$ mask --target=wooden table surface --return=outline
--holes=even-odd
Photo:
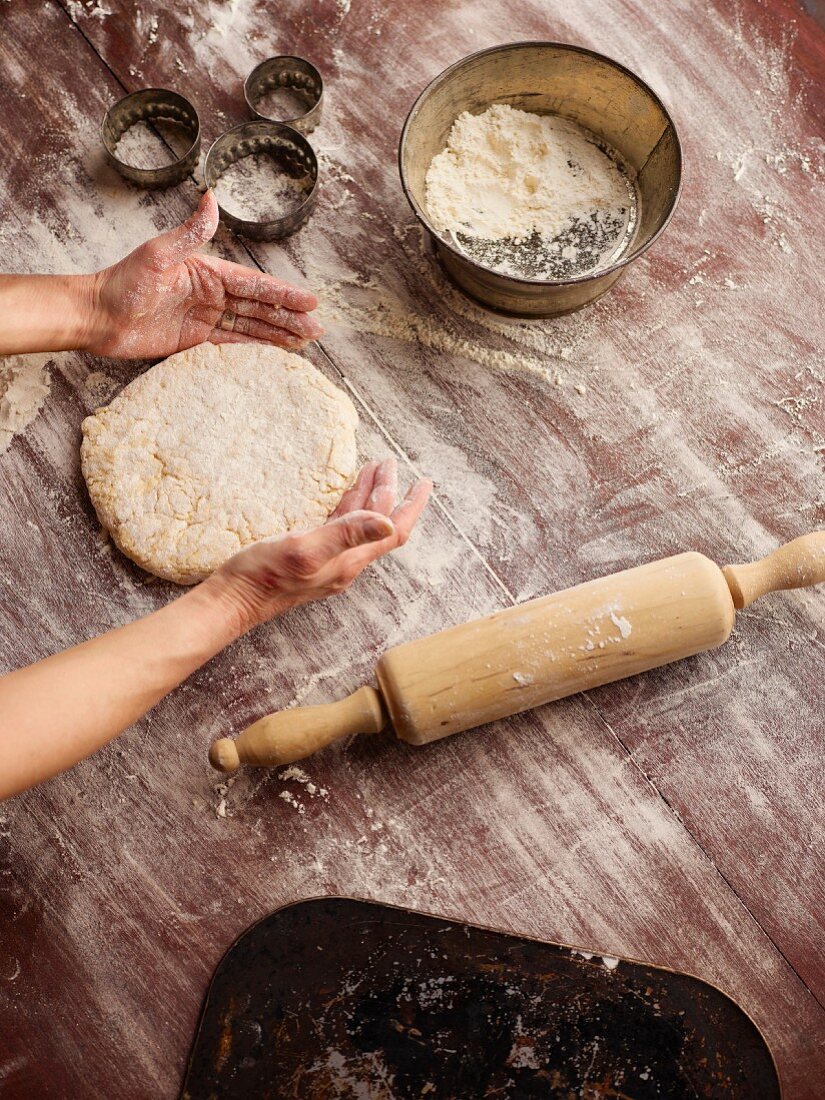
[[[277,707],[335,699],[366,681],[386,646],[600,574],[693,547],[721,562],[749,559],[825,522],[822,344],[822,72],[825,44],[814,1],[527,0],[389,4],[388,0],[171,2],[112,0],[11,0],[0,4],[2,267],[9,271],[92,271],[185,216],[197,200],[194,180],[159,194],[134,190],[103,164],[97,133],[105,108],[126,91],[157,84],[187,93],[200,109],[205,141],[246,116],[240,81],[258,60],[279,52],[309,56],[327,78],[326,116],[312,140],[321,157],[323,195],[312,221],[285,246],[247,243],[220,229],[215,252],[319,287],[330,334],[309,355],[359,404],[364,455],[398,453],[404,468],[433,475],[438,497],[413,541],[341,599],[300,610],[232,646],[109,748],[65,775],[0,807],[0,1093],[5,1097],[175,1097],[209,974],[228,945],[250,923],[289,901],[327,893],[362,896],[690,971],[726,989],[763,1028],[791,1099],[825,1095],[825,627],[825,592],[777,593],[742,614],[725,648],[420,750],[376,738],[312,758],[305,769],[326,797],[269,772],[243,773],[223,796],[205,758],[210,741]],[[687,157],[682,202],[664,238],[595,306],[560,320],[525,323],[494,318],[450,289],[425,245],[400,190],[394,153],[404,114],[425,82],[462,55],[505,40],[544,39],[577,42],[617,58],[649,80],[674,114]],[[50,390],[37,417],[1,454],[0,669],[11,669],[165,604],[175,591],[133,569],[101,535],[79,471],[80,420],[147,366],[67,353],[50,357]]]

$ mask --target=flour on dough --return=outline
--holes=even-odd
[[[324,523],[357,472],[356,411],[350,399],[304,358],[264,344],[206,344],[175,354],[134,380],[108,405],[84,420],[80,462],[97,515],[121,550],[145,570],[181,584],[197,584],[240,549],[258,541]]]

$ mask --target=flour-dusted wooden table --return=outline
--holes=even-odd
[[[668,4],[609,0],[391,4],[384,0],[305,4],[241,0],[193,4],[116,0],[14,0],[0,5],[3,267],[7,270],[93,270],[186,215],[196,200],[195,182],[152,195],[131,188],[104,166],[97,134],[105,108],[128,89],[171,85],[197,102],[207,140],[244,117],[242,76],[272,53],[300,53],[318,64],[328,82],[324,121],[312,139],[322,159],[322,197],[312,221],[285,246],[247,244],[220,230],[215,250],[320,288],[330,333],[310,356],[360,404],[364,455],[396,451],[406,466],[435,476],[438,496],[416,538],[340,600],[307,608],[257,631],[222,655],[108,749],[64,776],[0,808],[0,1090],[4,1097],[171,1097],[176,1094],[208,975],[232,939],[253,920],[296,898],[338,893],[368,897],[688,970],[722,986],[752,1014],[775,1052],[789,1100],[825,1094],[825,677],[822,591],[780,593],[743,614],[725,649],[420,750],[377,739],[320,755],[305,767],[317,789],[264,772],[244,774],[225,792],[205,761],[209,742],[275,708],[336,698],[360,685],[385,647],[509,603],[672,552],[695,547],[721,562],[754,557],[824,522],[822,320],[821,82],[825,38],[810,14],[789,0]],[[660,244],[598,305],[558,321],[522,323],[488,315],[449,288],[423,243],[398,185],[394,151],[405,112],[423,84],[454,59],[489,44],[527,38],[578,42],[617,58],[647,78],[673,111],[686,152],[684,197]],[[37,417],[0,453],[2,669],[11,669],[162,605],[175,593],[134,570],[100,535],[78,468],[79,422],[146,366],[69,354],[50,357],[50,390]]]

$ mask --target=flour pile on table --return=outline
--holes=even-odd
[[[465,112],[453,123],[446,148],[433,159],[426,176],[426,206],[434,227],[470,257],[495,270],[522,277],[555,279],[585,274],[609,265],[626,250],[636,225],[636,190],[626,173],[590,132],[573,122],[554,115],[539,115],[496,103],[478,116]]]
[[[171,356],[130,383],[112,403],[83,421],[82,468],[97,515],[119,548],[146,570],[177,583],[192,584],[202,580],[238,550],[266,538],[316,526],[327,519],[355,475],[357,413],[349,398],[304,358],[274,347],[251,344],[203,344]]]
[[[267,153],[256,153],[239,160],[230,165],[216,183],[214,190],[219,203],[226,210],[237,218],[253,221],[267,221],[286,216],[302,204],[310,189],[309,182],[305,176],[294,178],[289,175],[274,157]]]
[[[46,364],[57,357],[52,354],[35,353],[24,355],[13,355],[0,358],[0,455],[7,450],[16,434],[24,430],[37,415],[50,389],[50,380]]]

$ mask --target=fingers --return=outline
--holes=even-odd
[[[342,566],[350,575],[355,575],[376,559],[406,543],[429,498],[433,485],[429,479],[422,479],[412,486],[401,503],[392,513],[389,518],[393,525],[393,532],[386,537],[367,546],[362,546],[345,554],[341,560]]]
[[[315,309],[318,304],[318,299],[311,291],[294,286],[282,280],[236,263],[211,256],[204,256],[203,261],[220,277],[229,295],[305,312]]]
[[[220,329],[216,329],[208,336],[208,341],[214,344],[231,343],[260,343],[260,341],[248,336],[229,331],[224,331]]]
[[[289,331],[306,340],[315,340],[324,334],[324,329],[318,321],[307,313],[244,298],[228,296],[225,305],[234,312],[238,318],[242,317],[256,319],[269,325]],[[236,320],[236,331],[239,324]]]
[[[372,461],[362,467],[354,486],[344,494],[338,506],[329,518],[332,519],[357,509],[363,509],[389,515],[395,506],[395,500],[397,492],[397,461],[393,458],[389,458],[380,463]]]
[[[432,486],[431,481],[423,480],[413,486],[391,516],[361,508],[345,512],[315,530],[262,542],[244,550],[222,566],[218,573],[241,585],[241,631],[245,630],[291,607],[345,591],[367,565],[405,542],[427,502]],[[379,466],[369,462],[361,471],[355,485],[347,495],[352,503],[374,493]],[[395,473],[388,463],[383,463],[388,478]]]
[[[392,512],[391,517],[395,527],[399,545],[404,545],[425,507],[429,499],[433,486],[432,479],[421,479],[411,487],[400,505]]]
[[[300,350],[306,347],[307,341],[285,330],[267,326],[261,334],[255,335],[239,331],[236,326],[235,330],[225,330],[217,327],[208,335],[208,341],[214,344],[233,343],[259,343],[264,342],[290,350]]]
[[[342,497],[337,507],[331,514],[328,521],[336,519],[340,516],[366,507],[366,502],[372,491],[376,473],[379,467],[379,463],[375,461],[369,461],[360,470],[355,483]]]
[[[394,534],[393,524],[389,517],[362,510],[345,514],[319,528],[303,534],[288,536],[274,544],[278,546],[281,557],[280,566],[287,575],[299,580],[311,578],[330,562],[346,552],[351,551],[372,542],[383,541]]]
[[[249,317],[236,316],[234,323],[234,332],[249,336],[259,341],[278,344],[284,346],[303,348],[307,344],[307,339],[292,332],[287,333],[290,342],[285,344],[283,336],[286,330]]]
[[[147,242],[144,247],[150,264],[158,270],[165,270],[184,260],[210,240],[216,231],[218,223],[218,206],[212,190],[208,190],[202,197],[195,213],[179,226]]]
[[[389,515],[395,506],[398,480],[397,475],[397,461],[393,458],[388,458],[379,466],[375,476],[373,489],[365,505],[366,509],[388,515]]]

